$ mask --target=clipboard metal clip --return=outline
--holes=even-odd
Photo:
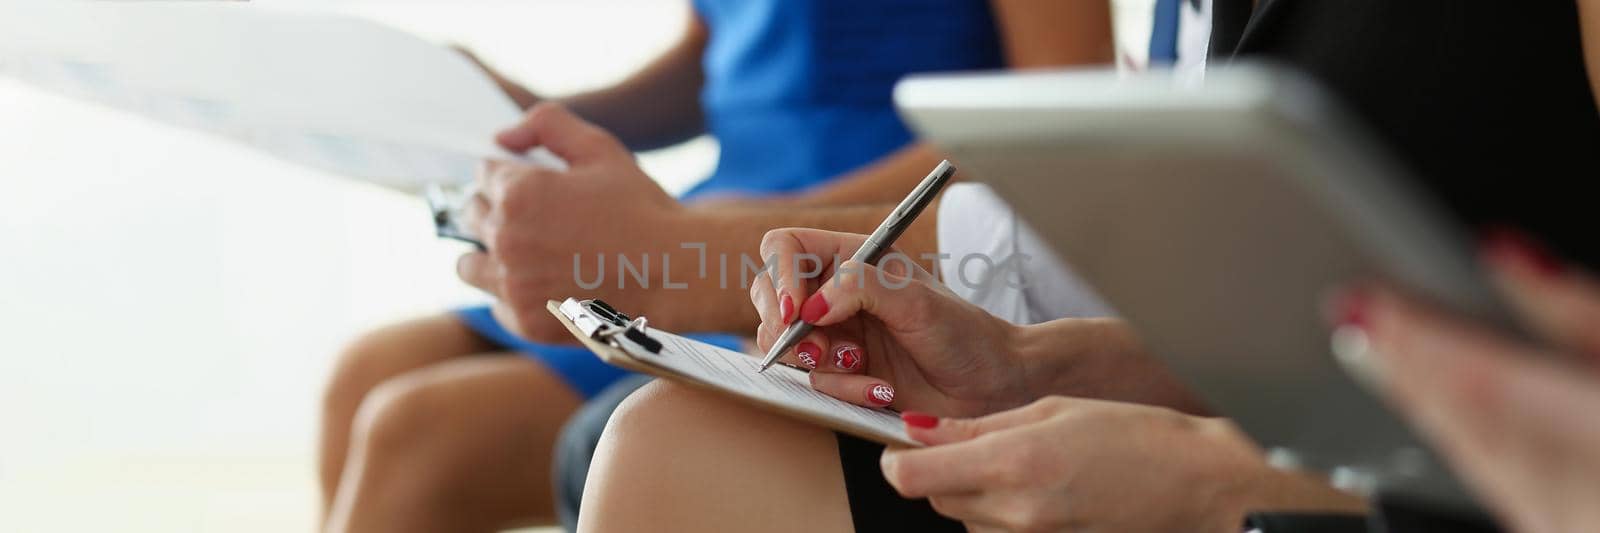
[[[663,346],[661,342],[649,336],[646,332],[648,321],[645,317],[630,318],[603,301],[596,299],[579,300],[574,298],[568,298],[560,306],[560,310],[586,335],[593,339],[605,341],[620,345],[619,336],[635,344],[653,354],[659,354]]]

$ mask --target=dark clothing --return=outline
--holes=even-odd
[[[1505,2],[1482,0],[1264,0],[1252,18],[1248,0],[1215,0],[1212,53],[1215,58],[1265,59],[1296,67],[1326,86],[1384,143],[1425,189],[1468,226],[1505,225],[1521,229],[1546,241],[1559,254],[1593,267],[1600,266],[1600,242],[1577,216],[1592,209],[1592,181],[1600,177],[1600,117],[1586,74],[1575,2]]]
[[[962,524],[937,514],[926,499],[909,500],[899,496],[884,477],[879,465],[884,446],[840,433],[837,441],[854,531],[861,533],[893,531],[910,531],[931,533],[946,532],[959,533],[967,531]]]
[[[566,531],[576,531],[580,503],[590,465],[599,440],[612,413],[629,394],[653,380],[652,375],[630,374],[616,381],[585,402],[573,416],[565,423],[557,439],[553,459],[553,479],[556,510],[560,521]]]

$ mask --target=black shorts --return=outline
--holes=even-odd
[[[909,500],[899,496],[883,477],[880,467],[880,458],[885,446],[843,434],[837,434],[838,448],[853,524],[857,533],[870,533],[896,531],[945,532],[961,533],[966,531],[962,524],[935,513],[926,499]]]

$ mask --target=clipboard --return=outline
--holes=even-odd
[[[898,413],[884,409],[874,409],[851,404],[811,389],[807,370],[787,365],[776,366],[763,373],[756,373],[760,360],[755,356],[729,350],[650,327],[645,317],[631,318],[599,300],[568,299],[562,302],[548,300],[547,309],[584,345],[609,364],[712,392],[766,411],[793,418],[890,446],[919,447],[924,446],[908,437]]]

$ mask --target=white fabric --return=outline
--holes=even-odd
[[[1198,0],[1198,7],[1187,1],[1181,2],[1177,47],[1177,59],[1173,69],[1179,78],[1186,81],[1197,81],[1202,78],[1206,66],[1211,32],[1213,0]]]
[[[947,286],[959,296],[1008,321],[1019,324],[1030,324],[1068,317],[1108,316],[1114,312],[1062,262],[1048,248],[991,189],[981,184],[959,183],[950,185],[943,193],[938,214],[938,248],[943,257],[939,262],[939,273]]]

